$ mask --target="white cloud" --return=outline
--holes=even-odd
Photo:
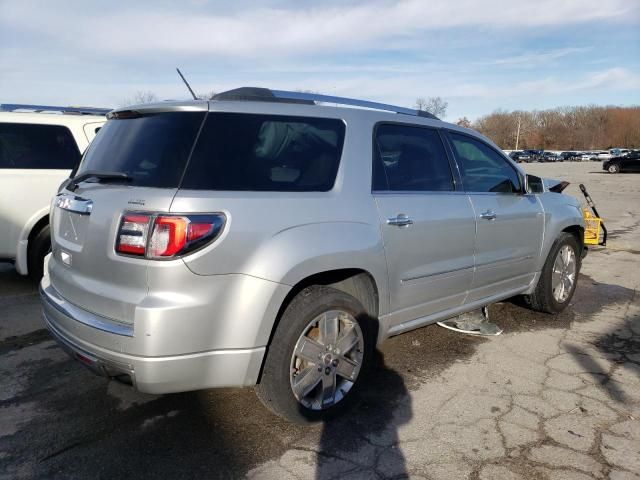
[[[588,47],[569,47],[567,48],[556,49],[545,52],[530,52],[514,56],[501,58],[489,61],[483,64],[490,65],[519,66],[533,67],[542,64],[546,64],[551,61],[559,59],[573,54],[586,52],[592,49]]]
[[[473,26],[522,29],[529,26],[570,25],[590,21],[610,19],[624,21],[638,17],[639,4],[623,0],[519,0],[487,0],[480,7],[476,0],[460,0],[456,2],[445,0],[411,0],[389,1],[380,0],[356,5],[331,5],[301,9],[298,1],[288,8],[249,8],[226,15],[224,5],[189,13],[180,7],[170,10],[165,6],[156,7],[154,3],[143,5],[138,2],[121,3],[109,2],[101,11],[89,3],[71,3],[67,9],[60,2],[4,3],[0,22],[41,35],[48,35],[53,41],[99,53],[130,55],[158,52],[188,55],[208,54],[223,57],[250,57],[254,59],[318,53],[335,50],[354,51],[376,44],[382,49],[389,38],[405,39],[420,31]]]

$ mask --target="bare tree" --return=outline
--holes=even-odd
[[[490,138],[502,148],[514,148],[519,124],[520,123],[518,148],[527,149],[587,150],[617,147],[636,148],[640,146],[640,106],[621,107],[588,105],[575,107],[563,107],[540,111],[520,111],[508,112],[499,110],[479,118],[473,123],[473,127]]]
[[[136,91],[132,97],[126,98],[121,101],[121,106],[125,106],[139,104],[151,103],[159,101],[159,99],[156,94],[150,91]]]
[[[472,128],[472,124],[470,120],[465,116],[456,121],[456,124],[462,127],[467,128]]]
[[[217,93],[215,90],[210,90],[212,91],[201,93],[199,93],[196,95],[198,99],[203,100],[209,100],[213,98]]]
[[[444,118],[446,115],[446,111],[448,107],[448,102],[438,96],[439,97],[430,97],[426,99],[423,97],[419,97],[416,99],[415,108],[420,111],[425,111],[430,113],[439,118]]]

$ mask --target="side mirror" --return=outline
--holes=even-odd
[[[544,187],[543,182],[541,178],[533,175],[527,174],[526,177],[526,192],[533,194],[544,193]]]

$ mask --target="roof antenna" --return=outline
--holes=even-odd
[[[176,68],[177,71],[183,81],[191,94],[192,95],[194,100],[198,100],[198,99],[194,92],[185,78],[181,72],[179,68]]]

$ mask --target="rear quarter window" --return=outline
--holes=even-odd
[[[339,166],[345,135],[345,125],[342,120],[334,119],[254,114],[224,113],[210,113],[206,120],[185,174],[181,188],[203,190],[250,191],[328,191],[333,187]]]
[[[70,170],[80,161],[80,153],[76,141],[67,127],[59,125],[48,125],[13,123],[0,123],[0,169],[53,169]]]

